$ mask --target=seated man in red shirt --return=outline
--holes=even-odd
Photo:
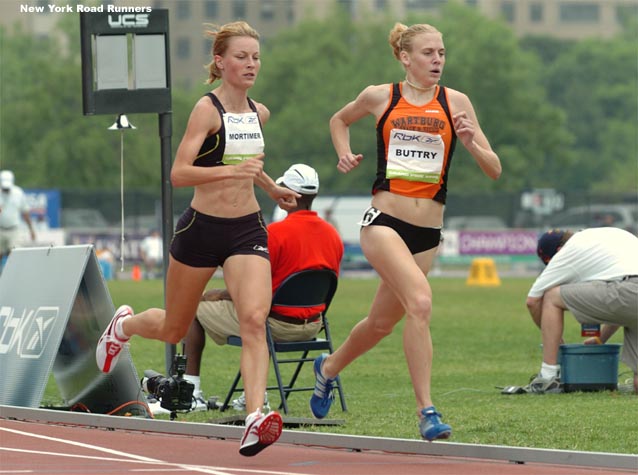
[[[319,185],[318,173],[312,168],[303,164],[294,164],[276,182],[302,195],[297,201],[297,207],[289,212],[284,220],[268,225],[268,247],[271,264],[273,293],[286,277],[300,270],[314,268],[327,268],[339,273],[340,264],[344,251],[344,245],[336,229],[311,209],[313,200],[317,196]],[[226,289],[212,289],[205,292],[185,340],[186,372],[184,377],[195,385],[193,396],[197,401],[196,409],[205,410],[207,406],[202,394],[199,375],[202,355],[207,334],[219,345],[224,345],[229,335],[239,335],[239,321],[230,295]],[[294,341],[312,339],[321,329],[320,309],[314,308],[292,309],[274,308],[268,319],[274,339],[280,341]],[[241,409],[241,397],[234,404],[235,409]]]

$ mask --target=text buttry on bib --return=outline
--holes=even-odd
[[[417,181],[429,183],[439,183],[442,172],[445,154],[445,144],[441,136],[425,132],[397,129],[392,129],[390,135],[386,173],[387,179],[398,178],[410,181]]]
[[[227,113],[222,114],[225,128],[225,150],[222,161],[225,164],[237,164],[243,161],[254,157],[264,151],[264,142],[258,116],[255,112],[241,114]]]

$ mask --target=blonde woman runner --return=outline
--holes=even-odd
[[[394,54],[406,70],[405,80],[396,83],[368,86],[351,102],[335,113],[330,122],[331,135],[338,158],[338,170],[347,174],[361,164],[363,156],[350,150],[349,126],[368,115],[376,117],[377,145],[377,173],[372,192],[372,202],[361,221],[361,245],[365,256],[382,279],[368,315],[354,327],[347,339],[331,356],[323,355],[315,360],[316,385],[310,403],[314,417],[326,417],[332,402],[333,379],[348,365],[392,332],[395,325],[405,317],[403,347],[413,387],[421,436],[428,441],[450,438],[452,428],[443,422],[431,399],[431,374],[433,351],[430,330],[432,294],[427,275],[439,246],[452,156],[457,140],[462,143],[488,178],[497,179],[501,173],[500,162],[482,131],[469,98],[461,92],[438,85],[445,63],[445,49],[441,33],[431,25],[419,24],[409,26],[397,23],[388,37]]]
[[[209,84],[221,78],[221,84],[200,99],[193,108],[171,171],[172,184],[177,187],[193,186],[194,193],[190,206],[179,219],[171,244],[166,285],[166,309],[152,308],[137,314],[126,304],[120,307],[99,342],[96,352],[97,362],[102,371],[109,372],[115,365],[122,347],[134,334],[175,344],[185,336],[195,315],[201,295],[217,268],[223,266],[225,283],[237,310],[242,341],[241,366],[247,404],[246,428],[240,444],[240,454],[247,456],[255,455],[278,439],[282,430],[281,416],[277,412],[261,413],[266,386],[269,361],[265,330],[265,323],[271,302],[271,277],[266,228],[254,191],[255,183],[284,209],[292,209],[300,195],[287,188],[279,186],[264,172],[262,126],[268,120],[270,112],[264,105],[249,98],[247,92],[254,84],[260,69],[259,34],[245,22],[234,22],[208,32],[213,39],[212,61],[209,65]]]

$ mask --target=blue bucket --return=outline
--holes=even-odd
[[[565,344],[560,346],[558,357],[561,368],[560,378],[565,392],[581,391],[617,390],[618,378],[619,355],[622,345],[617,344],[586,345],[582,344]]]

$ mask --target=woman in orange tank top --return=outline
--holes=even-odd
[[[337,167],[340,172],[349,173],[362,163],[363,155],[352,152],[349,137],[349,125],[371,114],[377,120],[377,175],[373,188],[372,202],[361,222],[361,245],[366,257],[382,279],[368,315],[355,326],[344,343],[330,356],[323,355],[315,361],[316,382],[311,404],[312,413],[319,418],[327,416],[332,400],[330,396],[333,380],[347,365],[372,348],[393,330],[394,326],[405,316],[403,345],[414,391],[421,436],[428,441],[451,437],[451,426],[443,422],[431,399],[430,385],[433,350],[429,326],[432,310],[432,294],[427,275],[436,254],[440,238],[451,161],[456,142],[460,141],[471,154],[483,172],[494,180],[501,175],[500,161],[481,129],[471,102],[464,93],[438,85],[445,63],[445,50],[441,33],[431,25],[420,24],[409,26],[397,23],[388,37],[394,54],[406,71],[405,80],[399,83],[368,86],[351,102],[335,113],[330,122],[332,140],[339,159]]]

